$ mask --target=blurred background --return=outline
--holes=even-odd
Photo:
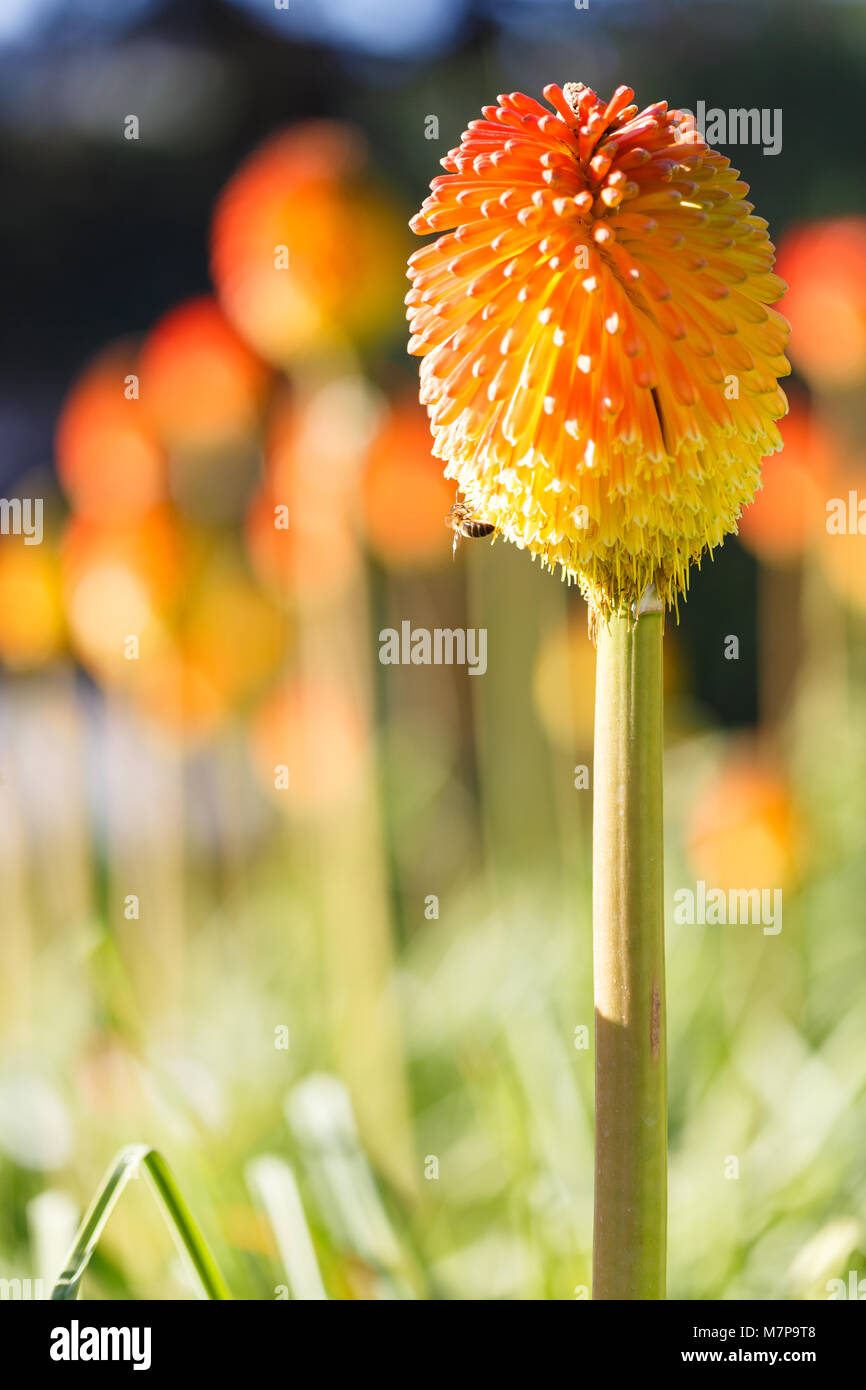
[[[791,414],[740,535],[703,567],[667,636],[667,868],[671,1098],[670,1296],[677,1298],[827,1298],[828,1280],[866,1273],[866,538],[857,532],[857,497],[866,497],[866,147],[866,12],[855,4],[628,0],[363,0],[0,0],[0,259],[6,270],[0,341],[0,492],[45,501],[43,543],[0,535],[0,1278],[55,1279],[76,1223],[118,1147],[141,1140],[164,1152],[237,1297],[575,1299],[589,1287],[592,1188],[591,757],[594,659],[582,600],[508,545],[452,547],[442,519],[455,497],[432,457],[403,318],[409,221],[445,153],[497,92],[581,79],[604,94],[628,82],[641,104],[782,109],[782,152],[721,147],[743,173],[777,243],[792,333]],[[85,1278],[85,1298],[180,1299],[195,1296],[143,1184],[130,1186]],[[784,928],[677,926],[672,894],[701,878],[712,886],[783,888]],[[489,669],[381,666],[378,633],[407,619],[416,627],[486,627]],[[851,524],[831,535],[826,507],[838,497]]]

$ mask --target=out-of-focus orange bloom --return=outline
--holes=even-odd
[[[741,749],[725,760],[708,785],[702,788],[692,808],[686,831],[686,849],[695,875],[713,887],[724,888],[784,887],[796,878],[801,838],[799,820],[785,776],[774,764]]]
[[[267,682],[277,670],[285,652],[285,619],[251,581],[239,559],[222,549],[220,540],[183,525],[174,514],[161,509],[134,525],[103,527],[76,518],[68,525],[64,548],[64,585],[69,623],[76,652],[86,667],[109,688],[122,690],[136,705],[176,733],[188,736],[205,736]]]
[[[739,525],[740,538],[748,549],[766,561],[784,563],[802,554],[823,528],[828,481],[834,462],[834,452],[832,440],[806,405],[794,397],[791,402],[790,415],[779,425],[784,447],[781,453],[764,460],[762,471],[762,486],[754,501],[742,514]]]
[[[141,350],[142,396],[162,438],[173,448],[194,453],[218,453],[233,447],[256,429],[271,376],[270,369],[245,345],[213,299],[204,296],[182,304],[165,315],[150,332]]]
[[[234,555],[217,547],[198,565],[186,584],[181,610],[173,623],[170,648],[145,676],[137,697],[146,712],[172,731],[185,737],[198,738],[207,736],[251,698],[274,676],[286,654],[286,625],[284,617],[256,587]]]
[[[357,541],[343,515],[292,503],[298,493],[278,490],[271,484],[265,484],[252,500],[246,519],[245,538],[252,565],[262,584],[283,601],[302,605],[327,603],[345,592],[358,572],[359,557]]]
[[[305,351],[317,349],[345,335],[354,340],[375,335],[391,321],[400,292],[395,273],[404,245],[400,220],[364,174],[365,150],[360,134],[335,122],[310,122],[275,135],[252,153],[230,180],[217,204],[212,227],[212,272],[224,310],[247,341],[269,361],[283,366]]]
[[[135,689],[128,692],[139,709],[175,737],[186,740],[196,740],[208,736],[226,718],[228,707],[224,693],[217,689],[198,666],[188,660],[177,636],[171,633],[157,658],[142,670]]]
[[[94,675],[112,685],[130,686],[138,682],[140,669],[158,659],[170,643],[169,616],[180,592],[185,570],[184,542],[174,516],[161,507],[132,522],[102,525],[85,517],[72,518],[66,529],[62,551],[64,600],[70,632],[78,656]]]
[[[264,787],[273,794],[280,809],[290,816],[326,813],[350,800],[358,786],[366,755],[361,714],[342,690],[320,681],[308,682],[292,681],[267,698],[254,719],[251,731],[252,755]]]
[[[252,502],[247,515],[246,539],[251,561],[261,581],[283,599],[303,604],[328,602],[346,590],[358,572],[361,554],[352,525],[352,513],[367,425],[363,398],[354,390],[326,390],[305,401],[282,400],[274,409],[268,424],[266,447],[266,478]]]
[[[451,542],[443,522],[455,499],[455,487],[443,477],[441,465],[432,455],[429,430],[424,410],[412,399],[397,403],[388,414],[374,438],[366,463],[361,490],[364,529],[371,549],[385,563],[401,569],[409,569],[443,561],[450,555]]]
[[[166,494],[166,462],[145,404],[137,393],[138,362],[132,350],[117,346],[99,357],[75,382],[64,404],[56,432],[56,458],[58,477],[74,509],[81,515],[102,522],[116,521],[127,522],[153,508]]]
[[[866,611],[866,460],[861,458],[836,471],[829,482],[822,504],[822,527],[820,538],[819,556],[824,574],[836,594],[859,610]]]
[[[848,386],[866,378],[866,216],[853,216],[806,223],[792,229],[780,242],[777,271],[789,283],[784,306],[792,328],[790,354],[795,364],[814,385],[824,387]]]
[[[8,536],[0,540],[0,658],[11,669],[24,670],[38,667],[60,654],[65,644],[65,627],[61,594],[59,557],[47,537],[38,545],[25,545],[22,537]]]
[[[185,657],[190,666],[196,668],[227,705],[234,707],[245,700],[276,672],[284,656],[286,628],[285,619],[250,579],[235,558],[217,553],[197,581],[192,601],[186,606],[181,631],[181,638]]]
[[[350,511],[351,505],[347,498],[356,491],[365,453],[375,424],[375,406],[362,378],[349,376],[337,379],[302,396],[283,397],[273,410],[268,422],[266,462],[268,476],[278,490],[300,489],[312,508]]]
[[[262,584],[282,601],[301,605],[327,603],[345,592],[357,571],[357,545],[344,520],[331,518],[327,512],[309,513],[291,507],[285,499],[289,495],[265,485],[252,500],[246,519],[245,538],[252,565]]]

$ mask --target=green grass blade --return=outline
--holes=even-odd
[[[136,1144],[123,1149],[110,1166],[80,1226],[63,1271],[51,1294],[51,1300],[73,1300],[77,1297],[81,1281],[105,1227],[128,1182],[143,1167],[162,1208],[169,1228],[186,1262],[200,1285],[203,1299],[228,1300],[231,1296],[200,1230],[184,1200],[165,1161],[157,1151],[148,1145]]]
[[[370,1165],[361,1146],[349,1094],[340,1081],[329,1075],[316,1073],[295,1086],[286,1099],[285,1112],[289,1127],[300,1149],[324,1219],[336,1248],[348,1249],[376,1275],[377,1298],[403,1300],[417,1297],[408,1277],[407,1264],[381,1198]]]
[[[326,1300],[327,1296],[322,1280],[312,1240],[295,1178],[290,1166],[277,1156],[262,1155],[248,1164],[246,1170],[247,1184],[267,1212],[287,1278],[293,1300]]]

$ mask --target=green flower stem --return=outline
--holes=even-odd
[[[157,1151],[147,1144],[130,1145],[119,1153],[107,1172],[79,1228],[63,1272],[51,1294],[51,1300],[65,1301],[77,1299],[81,1281],[108,1220],[129,1180],[143,1167],[163,1210],[169,1228],[201,1288],[203,1298],[213,1300],[229,1300],[231,1295],[198,1226],[184,1200],[165,1161]]]
[[[663,611],[652,587],[642,597],[637,621],[618,616],[598,625],[594,770],[593,909],[596,1051],[593,1299],[645,1300],[665,1298],[667,1181],[667,1110],[663,913],[662,658]]]

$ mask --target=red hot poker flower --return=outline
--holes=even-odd
[[[435,451],[468,503],[507,538],[579,582],[595,613],[623,611],[653,582],[668,603],[687,588],[689,565],[721,542],[759,486],[761,457],[781,447],[775,422],[787,409],[777,378],[790,370],[784,355],[789,325],[772,307],[785,286],[772,272],[774,251],[763,219],[755,216],[739,174],[698,136],[693,118],[660,102],[638,112],[631,88],[620,87],[607,104],[581,83],[544,88],[553,111],[519,92],[503,96],[466,130],[411,227],[438,237],[410,257],[410,352],[421,356],[421,396],[430,416]]]

